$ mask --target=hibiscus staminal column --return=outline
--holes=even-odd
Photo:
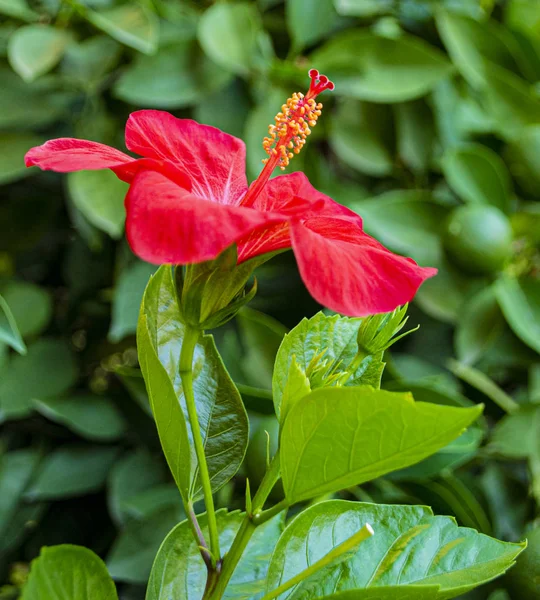
[[[257,179],[250,188],[242,202],[242,206],[251,206],[266,184],[275,168],[285,169],[295,154],[299,154],[306,142],[321,113],[323,105],[316,102],[316,98],[322,91],[335,89],[334,83],[315,69],[311,69],[309,73],[311,84],[306,94],[300,93],[295,93],[282,105],[281,110],[275,117],[275,124],[269,125],[268,131],[269,135],[263,139],[263,147],[269,157],[263,160],[264,167]]]

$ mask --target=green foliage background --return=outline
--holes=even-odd
[[[43,544],[72,543],[88,546],[104,557],[124,600],[141,599],[155,552],[168,531],[182,519],[179,496],[164,463],[137,364],[134,334],[140,298],[153,267],[136,260],[123,239],[125,185],[108,172],[81,172],[64,176],[24,168],[24,152],[52,137],[83,137],[123,148],[123,127],[129,113],[140,108],[159,108],[218,127],[247,141],[249,177],[258,174],[265,130],[288,95],[307,87],[307,69],[315,67],[335,81],[336,91],[323,96],[324,112],[304,151],[289,168],[305,171],[315,186],[363,215],[366,229],[393,250],[440,269],[437,277],[424,285],[410,310],[411,322],[422,327],[387,354],[386,389],[412,390],[416,399],[457,406],[486,402],[485,421],[435,456],[415,466],[342,494],[342,498],[431,505],[438,514],[454,514],[459,523],[506,540],[519,540],[534,523],[540,500],[540,7],[538,0],[265,0],[254,2],[192,2],[177,0],[0,0],[0,582],[6,583],[0,598],[16,598],[28,564]],[[268,421],[272,364],[284,331],[318,309],[301,284],[292,255],[287,252],[260,269],[257,299],[216,339],[231,374],[243,391],[254,435],[244,472],[219,492],[218,506],[242,508],[245,474],[254,482],[261,474]],[[513,575],[475,593],[475,598],[520,598]],[[478,207],[480,214],[463,234],[449,226],[462,206]],[[485,214],[488,207],[512,227],[512,245]]]

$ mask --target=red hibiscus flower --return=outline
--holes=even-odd
[[[126,200],[126,232],[131,247],[142,259],[155,264],[191,264],[213,259],[233,243],[237,243],[239,263],[262,254],[292,247],[304,282],[315,299],[322,304],[345,315],[358,316],[390,311],[411,300],[422,282],[436,273],[436,269],[419,267],[413,260],[393,254],[363,231],[360,217],[313,188],[301,172],[269,179],[275,167],[284,168],[295,153],[299,152],[320,114],[321,105],[314,101],[319,92],[334,86],[327,78],[312,70],[310,88],[306,95],[294,94],[282,108],[264,141],[269,157],[259,177],[248,187],[245,171],[245,146],[242,141],[217,129],[155,110],[143,110],[131,114],[126,125],[126,147],[143,158],[135,158],[101,143],[67,138],[52,140],[27,152],[26,165],[61,172],[108,168],[130,185]]]

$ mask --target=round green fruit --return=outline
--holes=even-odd
[[[269,450],[271,459],[277,451],[279,442],[279,423],[275,416],[265,416],[258,421],[255,431],[250,441],[247,452],[245,464],[247,473],[250,483],[252,495],[255,493],[262,480],[266,470],[268,435],[270,439]],[[280,499],[284,496],[281,482],[278,482],[270,496],[274,499]]]
[[[476,205],[466,205],[458,208],[453,211],[448,221],[444,241],[444,245],[448,255],[457,266],[470,273],[480,275],[493,273],[500,270],[512,252],[512,230],[508,218],[498,209],[492,206]]]
[[[540,597],[540,527],[532,530],[526,535],[528,542],[528,547],[517,559],[516,565],[510,570],[507,576],[507,586],[512,594],[512,597],[520,600],[538,600]]]

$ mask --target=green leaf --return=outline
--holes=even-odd
[[[374,479],[392,471],[414,464],[439,450],[461,434],[480,414],[483,407],[455,408],[414,401],[410,393],[392,393],[363,386],[352,388],[325,388],[314,391],[290,410],[283,425],[281,437],[281,463],[283,484],[287,498],[292,503],[326,493],[333,492]],[[335,435],[336,430],[341,433],[338,439]]]
[[[139,355],[159,434],[168,462],[182,494],[192,499],[200,497],[201,491],[194,448],[188,443],[187,416],[179,371],[179,359],[184,326],[181,320],[176,298],[176,291],[171,268],[162,266],[151,279],[144,296],[138,330]],[[239,393],[227,372],[216,349],[212,336],[206,335],[201,337],[195,349],[193,368],[194,372],[194,392],[213,491],[219,489],[236,473],[243,459],[248,441],[248,421]]]
[[[504,319],[496,300],[493,287],[487,287],[471,298],[463,308],[462,315],[458,322],[455,337],[455,345],[457,358],[461,362],[472,365],[482,358],[488,349],[494,345],[500,337],[501,331],[504,326]]]
[[[43,143],[44,139],[30,133],[24,133],[15,132],[11,133],[0,133],[0,184],[7,184],[31,175],[35,172],[27,168],[24,163],[24,157],[28,150]]]
[[[117,81],[113,89],[115,96],[126,102],[140,106],[170,109],[181,108],[195,104],[202,97],[222,88],[230,79],[230,74],[203,54],[194,40],[180,40],[173,45],[162,49],[154,56],[139,56]]]
[[[186,518],[179,502],[175,505],[156,509],[149,515],[141,519],[132,519],[127,524],[116,539],[106,559],[107,566],[113,578],[120,581],[141,584],[146,584],[150,575],[152,564],[163,541],[171,529],[181,520]]]
[[[506,166],[497,153],[485,146],[478,144],[469,144],[455,148],[444,155],[442,163],[443,170],[447,181],[457,195],[466,202],[490,205],[495,206],[504,212],[508,213],[511,205],[513,192],[510,175]]]
[[[535,95],[531,86],[518,76],[495,65],[484,64],[484,76],[486,80],[485,95],[485,105],[494,125],[495,130],[505,139],[511,141],[519,138],[527,126],[540,124],[540,99]]]
[[[230,71],[242,75],[247,75],[254,66],[264,66],[267,61],[265,57],[265,48],[269,43],[267,35],[263,30],[260,16],[255,5],[243,1],[233,3],[216,3],[206,10],[199,21],[198,34],[199,42],[209,58]]]
[[[280,596],[278,600],[305,600],[319,598],[342,600],[392,600],[396,598],[411,600],[446,600],[456,597],[500,575],[513,565],[524,544],[512,544],[499,541],[470,529],[458,527],[452,517],[434,516],[429,508],[418,506],[380,505],[334,500],[319,503],[305,510],[290,523],[281,537],[272,558],[268,576],[267,592],[291,579],[359,530],[368,522],[376,530],[374,535],[360,545],[355,555],[346,562],[330,566]]]
[[[24,80],[30,82],[54,68],[60,60],[71,38],[67,32],[49,25],[28,25],[18,29],[11,37],[8,44],[8,58],[11,66]]]
[[[286,12],[287,26],[291,36],[295,50],[299,51],[327,37],[337,25],[338,19],[333,0],[287,0],[286,5]]]
[[[341,160],[351,167],[367,174],[380,177],[390,175],[394,169],[393,148],[393,133],[391,127],[391,113],[388,107],[374,104],[370,104],[349,99],[342,103],[332,118],[329,140],[333,150]]]
[[[69,192],[75,206],[85,217],[89,222],[115,239],[119,239],[123,235],[125,216],[124,200],[128,187],[126,183],[117,178],[110,170],[84,170],[68,174],[67,179]]]
[[[288,330],[276,320],[264,314],[249,308],[243,308],[238,314],[236,318],[243,346],[246,350],[242,358],[242,370],[246,377],[246,383],[258,387],[271,388],[275,360],[280,344]]]
[[[23,281],[11,281],[2,289],[2,293],[17,323],[21,336],[24,338],[37,335],[43,331],[47,326],[51,318],[53,309],[51,297],[46,290],[32,283]]]
[[[452,71],[452,65],[441,52],[418,38],[404,34],[396,39],[380,37],[366,30],[349,30],[336,36],[311,56],[311,61],[336,84],[336,93],[374,102],[392,103],[406,101],[425,95],[442,79]]]
[[[16,419],[30,415],[33,400],[50,397],[62,394],[70,388],[76,380],[77,372],[72,354],[64,342],[48,339],[41,339],[28,347],[28,352],[26,356],[14,356],[2,370],[0,378],[0,419]]]
[[[40,459],[39,453],[34,450],[30,449],[28,450],[19,450],[9,452],[0,457],[0,538],[4,537],[11,521],[21,504],[21,498],[35,471]]]
[[[32,501],[44,499],[54,499],[78,496],[97,491],[102,488],[118,452],[117,447],[79,445],[64,445],[47,455],[41,463],[35,478],[31,486],[24,496]]]
[[[26,0],[0,0],[0,13],[18,19],[29,22],[35,21],[39,19],[40,15],[34,11],[30,9]]]
[[[22,594],[22,600],[88,600],[117,600],[117,594],[115,586],[100,558],[87,548],[65,544],[51,547],[43,547],[40,556],[32,562],[29,577]]]
[[[319,313],[310,319],[305,318],[285,336],[276,357],[272,387],[274,405],[277,417],[282,420],[294,401],[300,399],[297,394],[291,396],[292,389],[308,391],[309,382],[308,367],[325,350],[321,360],[340,365],[338,370],[345,372],[358,353],[357,335],[363,320],[338,316],[329,316]],[[382,354],[368,355],[345,384],[351,386],[366,385],[379,386],[383,367]],[[290,376],[294,377],[293,381],[289,381]],[[302,379],[302,374],[308,381]],[[283,405],[286,400],[288,406]]]
[[[516,279],[509,276],[502,276],[495,284],[495,294],[498,302],[508,323],[516,335],[526,344],[540,354],[540,281],[532,278]]]
[[[540,125],[532,125],[523,129],[520,133],[517,138],[512,141],[507,154],[509,165],[513,174],[521,186],[530,194],[538,197],[540,186]]]
[[[488,449],[497,454],[512,459],[525,459],[529,457],[536,451],[537,435],[534,424],[537,419],[540,419],[540,408],[536,405],[521,405],[518,410],[506,416],[498,422],[493,430],[491,439]]]
[[[0,295],[0,343],[6,343],[19,353],[24,355],[27,351],[26,346],[23,340],[15,319],[8,304],[2,295]]]
[[[161,484],[165,481],[165,471],[163,462],[152,456],[142,447],[133,452],[129,452],[116,462],[110,474],[108,481],[108,505],[110,514],[117,523],[124,523],[130,514],[126,506],[129,501],[143,492]]]
[[[122,414],[110,397],[86,394],[63,398],[46,398],[34,401],[34,405],[37,411],[50,420],[60,423],[81,436],[93,441],[111,441],[119,438],[127,432],[127,424]]]
[[[85,12],[85,16],[89,22],[121,43],[147,54],[152,54],[157,50],[159,34],[159,20],[156,14],[143,4],[131,3],[98,12],[89,10]]]
[[[137,322],[141,303],[146,286],[150,277],[156,270],[156,266],[139,261],[137,261],[122,271],[114,290],[111,321],[107,339],[114,343],[120,342],[124,338],[135,333],[137,329]]]
[[[396,104],[394,107],[398,153],[404,164],[414,171],[419,172],[426,172],[430,166],[435,140],[435,130],[431,111],[425,102],[421,100]]]
[[[188,524],[186,520],[175,527],[165,539],[156,557],[148,585],[146,600],[168,600],[172,598],[181,598],[185,600],[200,600],[204,592],[207,575],[207,570]],[[227,587],[224,598],[228,600],[246,600],[258,597],[259,592],[263,591],[268,566],[272,552],[283,529],[283,518],[278,516],[257,527]],[[218,510],[216,514],[221,548],[224,553],[228,551],[245,515],[239,511],[228,513],[224,510]],[[206,513],[197,517],[204,535],[208,536]],[[182,560],[177,560],[180,555]]]
[[[60,90],[56,78],[50,77],[40,79],[30,84],[25,82],[7,66],[0,66],[0,78],[2,82],[2,94],[0,94],[0,128],[16,128],[24,130],[35,127],[40,127],[53,122],[66,111],[70,103],[74,98],[72,91]],[[21,163],[16,164],[22,169]],[[23,97],[25,102],[20,102]],[[2,143],[2,148],[6,146]]]
[[[516,66],[510,51],[507,30],[497,28],[497,23],[493,20],[486,20],[480,21],[458,14],[438,10],[436,19],[438,30],[453,61],[464,77],[475,87],[482,86],[486,83],[484,67],[487,61],[511,70],[515,70]]]
[[[61,72],[82,88],[91,92],[97,88],[104,78],[119,61],[122,51],[122,46],[108,36],[98,35],[87,39],[77,44],[71,44],[67,49],[61,65]]]
[[[354,203],[353,208],[364,218],[367,231],[391,249],[403,255],[410,256],[423,266],[438,266],[442,252],[441,237],[444,231],[445,221],[449,212],[448,208],[435,202],[429,192],[418,190],[394,190],[369,199]]]

